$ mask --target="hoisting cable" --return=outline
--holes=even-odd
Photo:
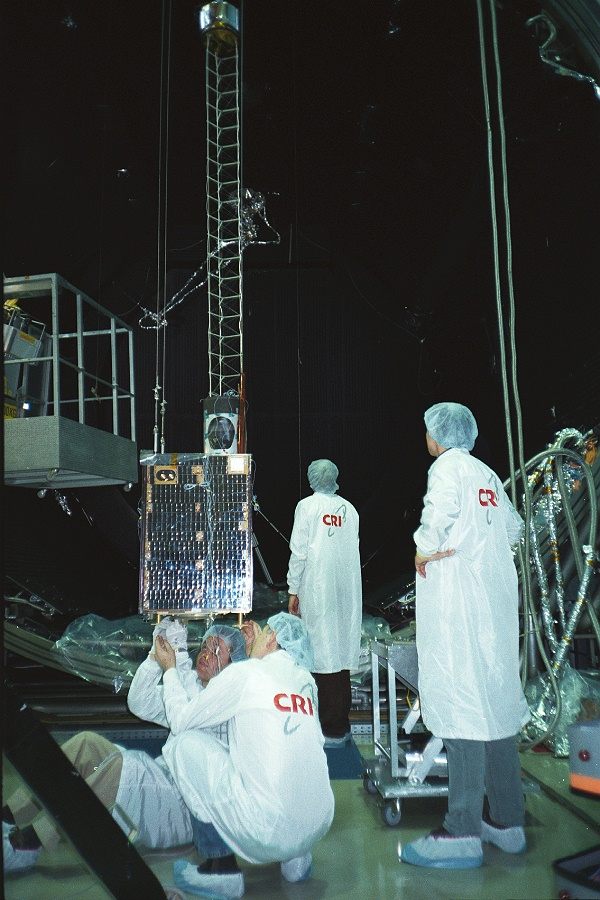
[[[288,264],[292,263],[293,254],[295,258],[295,297],[296,329],[296,386],[298,407],[297,411],[298,465],[298,489],[301,496],[303,485],[302,458],[302,397],[301,390],[302,386],[301,369],[302,365],[301,352],[301,331],[299,245],[298,176],[298,152],[296,76],[297,70],[297,9],[294,5],[292,28],[292,46],[291,50],[292,64],[292,78],[291,82],[292,96],[292,123],[294,190],[294,224],[290,223],[290,232],[288,258]]]
[[[164,425],[166,407],[165,392],[166,360],[166,320],[164,312],[166,304],[167,211],[169,102],[170,96],[170,71],[172,0],[162,0],[161,43],[161,57],[159,133],[158,191],[157,254],[156,323],[154,409],[153,448],[155,453],[163,453],[165,448]],[[162,366],[161,361],[160,333],[162,329]],[[162,370],[162,386],[159,379]]]
[[[510,360],[512,396],[515,411],[519,466],[523,489],[525,520],[524,540],[518,547],[523,599],[524,632],[523,641],[523,684],[527,681],[528,641],[528,622],[532,623],[541,657],[548,672],[557,703],[555,715],[545,734],[532,743],[539,744],[551,733],[559,719],[561,708],[561,700],[558,685],[545,651],[533,606],[529,565],[531,509],[531,495],[526,472],[523,444],[522,417],[517,378],[517,361],[515,331],[515,309],[512,270],[512,253],[506,158],[506,146],[503,109],[501,72],[498,48],[497,24],[494,0],[489,0],[496,87],[497,115],[501,163],[503,207],[505,222],[506,255],[509,315]],[[510,473],[511,495],[514,506],[518,506],[516,483],[514,443],[508,378],[502,289],[500,275],[500,261],[496,199],[496,184],[494,164],[494,135],[487,72],[487,58],[485,42],[484,13],[482,0],[477,0],[478,26],[483,95],[486,120],[488,167],[493,244],[496,302],[498,325],[501,372]]]
[[[532,602],[532,591],[529,561],[530,557],[530,525],[532,514],[531,492],[526,474],[526,465],[524,451],[522,412],[518,387],[515,324],[516,319],[512,262],[512,247],[511,216],[508,193],[508,177],[506,159],[506,140],[504,119],[501,70],[498,47],[497,20],[494,0],[489,0],[496,83],[497,112],[500,153],[504,215],[507,275],[506,279],[509,303],[509,331],[512,398],[516,420],[517,453],[523,488],[524,511],[526,523],[523,544],[519,543],[518,550],[523,592],[523,604],[525,616],[525,623],[523,645],[523,684],[527,678],[529,632],[527,628],[527,619],[531,620]],[[514,452],[511,445],[509,459],[511,486],[511,495],[514,507],[518,506],[514,462]],[[501,300],[497,294],[500,309],[499,327],[504,345],[504,334],[501,316],[502,306]],[[508,426],[509,441],[513,445],[512,427]],[[508,393],[505,398],[505,409],[509,406]],[[506,373],[503,372],[503,390],[506,383]]]
[[[561,714],[561,697],[557,681],[567,660],[567,651],[585,602],[593,629],[598,639],[600,627],[593,606],[586,598],[595,554],[597,504],[592,473],[587,463],[571,451],[562,448],[563,441],[570,435],[564,431],[558,442],[526,463],[524,457],[524,446],[521,409],[517,377],[517,355],[515,333],[515,309],[512,273],[512,251],[506,158],[506,147],[502,101],[502,89],[495,7],[491,2],[490,11],[497,91],[497,101],[505,224],[508,293],[511,376],[518,442],[519,474],[523,483],[526,526],[524,545],[520,550],[521,571],[524,594],[524,607],[535,635],[539,652],[548,673],[549,684],[542,699],[542,706],[552,690],[556,699],[556,710],[551,723],[545,730],[544,734],[531,743],[540,743],[554,730]],[[560,581],[563,574],[557,569],[556,599],[563,632],[560,642],[555,642],[551,664],[547,658],[537,616],[533,608],[530,575],[531,538],[538,554],[532,521],[532,490],[536,473],[528,478],[526,472],[534,465],[546,460],[546,473],[544,477],[548,477],[547,466],[560,457],[567,457],[580,464],[584,473],[591,504],[590,526],[588,542],[580,555],[579,539],[569,499],[566,492],[562,467],[556,462],[558,483],[580,585],[577,599],[566,621],[562,601]],[[527,680],[527,632],[524,636],[523,683]],[[552,525],[549,520],[548,527],[552,541]],[[514,472],[511,471],[511,488],[514,484]],[[547,613],[542,600],[542,614]],[[548,590],[544,586],[540,583],[541,591]],[[559,565],[558,557],[555,557],[555,566]],[[552,636],[549,632],[546,636],[550,642]]]

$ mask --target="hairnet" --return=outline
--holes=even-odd
[[[298,665],[310,671],[314,665],[313,650],[306,627],[300,618],[284,612],[280,612],[269,618],[267,623],[276,635],[278,645],[287,652]]]
[[[205,633],[202,639],[202,644],[210,636],[219,637],[225,642],[229,649],[231,662],[243,661],[247,656],[245,638],[240,630],[231,626],[223,624],[213,624]]]
[[[460,404],[452,402],[442,402],[431,407],[424,413],[424,420],[430,436],[439,444],[446,449],[455,448],[465,449],[471,451],[478,433],[477,423],[471,411],[466,407]]]
[[[328,459],[320,459],[312,462],[309,466],[307,472],[309,484],[313,491],[328,494],[335,494],[338,489],[337,479],[339,471],[336,465]]]

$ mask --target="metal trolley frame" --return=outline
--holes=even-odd
[[[379,794],[383,800],[382,811],[383,821],[390,826],[398,825],[401,818],[401,799],[408,797],[420,797],[443,796],[448,794],[446,756],[441,739],[432,736],[422,750],[414,750],[411,746],[410,734],[420,718],[420,707],[417,690],[418,678],[418,662],[415,641],[388,643],[375,642],[371,647],[373,737],[375,757],[371,759],[364,759],[363,785],[369,794]],[[396,679],[417,696],[401,724],[407,738],[398,740],[398,715],[396,699]],[[387,667],[387,694],[389,718],[389,743],[384,743],[382,736],[379,688],[380,684],[380,667]],[[434,782],[426,781],[428,777],[435,778]]]
[[[415,641],[375,643],[371,647],[373,735],[375,758],[364,760],[363,782],[366,792],[383,798],[382,817],[387,826],[398,826],[402,814],[401,800],[408,797],[440,797],[448,794],[446,753],[441,739],[432,735],[421,750],[414,749],[409,736],[420,719],[420,703],[418,697],[418,661]],[[398,721],[396,695],[396,679],[417,696],[400,725],[407,738],[398,740]],[[387,668],[387,696],[389,716],[389,742],[385,744],[382,738],[379,686],[380,682],[380,666]],[[524,793],[540,791],[539,785],[528,779],[523,779]]]

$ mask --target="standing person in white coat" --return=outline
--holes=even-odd
[[[442,739],[447,751],[449,787],[448,810],[442,828],[403,847],[401,859],[412,864],[441,868],[470,868],[482,865],[482,839],[514,854],[525,850],[523,793],[516,735],[530,716],[519,678],[519,628],[517,575],[511,549],[518,542],[523,526],[496,473],[469,453],[477,435],[477,424],[470,410],[457,403],[438,403],[425,412],[427,449],[436,460],[430,468],[420,527],[415,533],[417,582],[416,589],[416,633],[419,668],[419,692],[423,719],[432,734]],[[490,807],[483,818],[483,803],[486,792]]]
[[[319,692],[319,714],[326,747],[342,746],[350,737],[349,713],[351,705],[350,669],[358,669],[362,619],[362,595],[359,547],[359,516],[353,505],[337,494],[338,468],[328,459],[312,461],[308,468],[308,481],[314,493],[297,504],[290,544],[291,553],[287,577],[290,613],[301,617],[307,628],[313,648],[315,661],[312,671]]]
[[[125,748],[94,732],[85,731],[75,735],[60,746],[73,766],[112,815],[117,823],[136,843],[148,848],[168,848],[190,843],[193,837],[191,815],[174,782],[162,756],[155,758],[144,751]],[[194,668],[187,650],[185,626],[167,617],[155,628],[154,639],[165,634],[176,649],[177,666],[180,679],[190,697],[198,695],[210,680],[231,662],[246,659],[246,645],[244,637],[238,629],[224,625],[216,625],[206,631]],[[3,827],[3,854],[5,871],[22,871],[36,865],[42,847],[52,853],[62,838],[52,818],[41,809],[28,790],[20,788],[8,798],[2,811]],[[139,717],[163,726],[167,724],[161,684],[162,669],[155,659],[152,647],[148,658],[139,665],[129,689],[128,706]],[[226,723],[216,735],[227,743]]]
[[[328,831],[333,817],[334,803],[318,717],[316,685],[309,671],[313,656],[306,630],[300,619],[281,612],[270,618],[263,631],[255,624],[250,660],[228,668],[197,697],[189,698],[175,666],[174,654],[164,640],[156,657],[165,670],[163,676],[165,711],[173,737],[164,751],[166,762],[196,821],[194,842],[206,860],[199,868],[184,860],[175,862],[175,883],[186,892],[225,897],[242,897],[245,883],[234,853],[252,863],[280,862],[282,875],[286,881],[302,881],[311,874],[311,847]],[[228,721],[229,744],[227,748],[204,730],[217,725]]]

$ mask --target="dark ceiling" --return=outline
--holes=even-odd
[[[268,516],[289,534],[294,504],[304,490],[303,470],[313,456],[333,456],[342,469],[342,491],[360,506],[368,555],[390,540],[390,523],[404,521],[402,564],[410,560],[410,540],[428,463],[422,448],[422,410],[441,398],[472,404],[484,433],[480,453],[506,475],[504,418],[500,380],[487,159],[477,13],[475,0],[371,0],[367,3],[248,0],[241,4],[243,60],[243,151],[245,184],[266,194],[269,219],[282,238],[278,246],[249,247],[245,255],[246,332],[250,449],[257,460],[257,491]],[[3,17],[11,56],[7,110],[9,165],[4,269],[8,276],[56,271],[136,327],[141,446],[151,446],[154,337],[137,326],[143,309],[156,303],[161,23],[162,8],[171,9],[167,248],[168,289],[173,292],[204,259],[204,55],[193,2],[174,1],[8,0]],[[536,452],[561,424],[589,427],[598,408],[598,312],[597,286],[600,132],[600,102],[588,83],[558,75],[538,58],[543,28],[525,24],[544,4],[506,0],[497,4],[511,210],[520,384],[528,454]],[[199,448],[198,404],[206,393],[205,294],[200,289],[180,306],[169,324],[171,407],[169,450]],[[569,62],[591,65],[580,39],[561,26],[562,47]],[[285,546],[264,534],[278,579],[285,573]]]

